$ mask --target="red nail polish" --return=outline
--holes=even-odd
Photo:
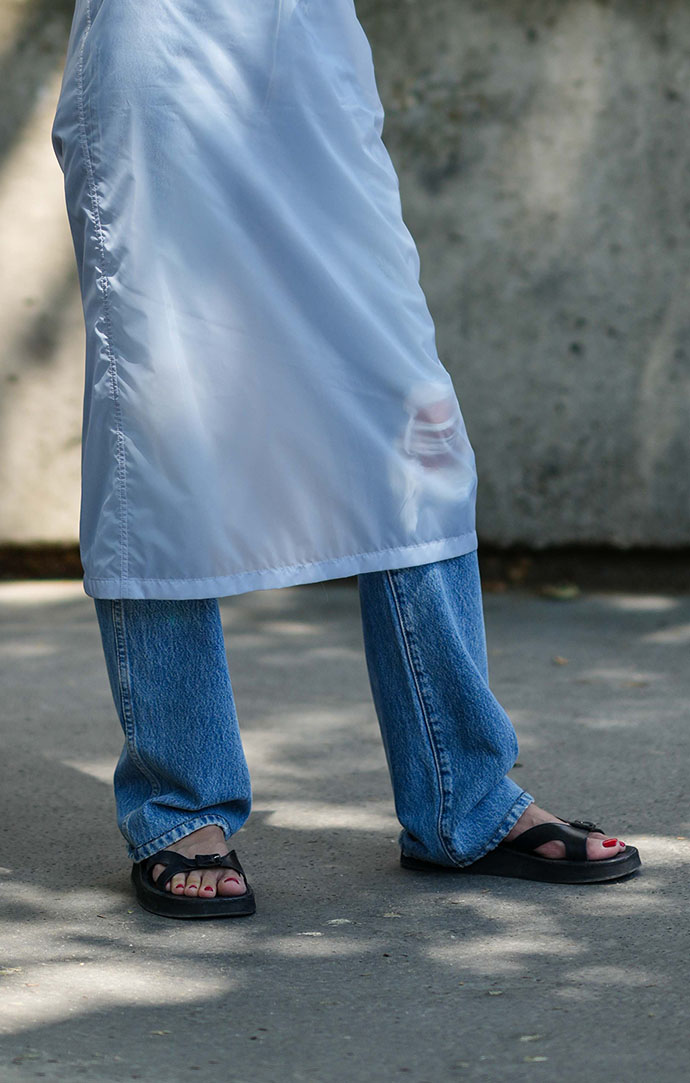
[[[214,889],[210,886],[208,885],[203,888],[204,891],[210,892]]]
[[[618,840],[614,838],[615,839],[607,839],[603,841],[602,845],[608,848],[612,847],[616,845]]]
[[[223,881],[226,883],[235,883],[239,884],[240,882],[237,878],[233,877],[228,877]]]

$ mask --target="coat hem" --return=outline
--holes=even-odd
[[[467,554],[476,550],[478,546],[476,531],[464,534],[406,546],[377,550],[321,561],[248,571],[218,577],[157,579],[153,578],[103,578],[85,575],[83,585],[87,595],[97,598],[107,598],[178,600],[223,597],[264,589],[272,589],[346,577],[364,573],[410,567]]]

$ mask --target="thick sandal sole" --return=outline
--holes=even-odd
[[[177,919],[201,919],[224,918],[252,916],[256,911],[255,896],[250,886],[242,896],[216,896],[212,899],[202,900],[186,896],[175,896],[168,892],[161,891],[148,884],[139,864],[134,864],[131,876],[138,903],[146,910],[159,916]]]
[[[447,866],[418,859],[401,853],[400,863],[403,868],[426,872],[443,872],[456,874],[487,875],[534,880],[539,882],[573,884],[608,882],[630,876],[641,867],[639,852],[635,847],[628,846],[615,857],[592,861],[570,861],[563,859],[552,859],[523,853],[500,847],[467,866]]]

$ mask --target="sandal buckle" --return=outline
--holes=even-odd
[[[217,853],[215,854],[204,855],[196,854],[194,860],[196,865],[200,868],[208,867],[210,865],[220,865],[223,859],[222,855]]]
[[[596,831],[600,830],[597,825],[590,821],[583,821],[578,820],[574,821],[570,821],[571,826],[583,829],[589,831]]]

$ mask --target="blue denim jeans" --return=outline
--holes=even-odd
[[[358,580],[367,668],[392,782],[396,812],[402,827],[400,842],[404,853],[448,865],[468,865],[496,846],[534,799],[506,775],[518,756],[514,727],[489,688],[479,573],[476,552],[419,566],[360,574]],[[118,823],[133,860],[140,861],[204,825],[219,824],[228,839],[245,823],[251,808],[250,779],[241,741],[217,600],[95,600],[111,688],[126,739],[114,778]]]

